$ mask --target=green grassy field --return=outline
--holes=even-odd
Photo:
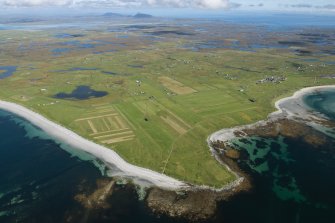
[[[9,58],[2,54],[1,58],[14,65],[18,65],[18,71],[12,76],[0,81],[0,99],[24,105],[33,110],[89,139],[113,149],[128,162],[155,170],[188,182],[219,187],[234,180],[234,176],[216,161],[211,155],[205,139],[212,133],[223,128],[246,124],[265,119],[270,112],[274,111],[274,101],[282,97],[286,96],[303,87],[326,84],[334,84],[335,80],[315,78],[323,74],[329,74],[334,71],[334,66],[322,66],[316,62],[298,62],[302,69],[298,69],[294,63],[299,59],[295,54],[272,49],[266,49],[253,52],[230,50],[216,50],[195,52],[179,48],[171,42],[157,43],[146,50],[136,50],[126,49],[111,53],[74,55],[70,57],[48,57],[44,60],[39,59],[40,55],[32,55],[21,58]],[[57,99],[52,96],[60,92],[71,93],[79,85],[87,85],[95,90],[108,92],[108,96],[84,100],[67,100]],[[288,79],[280,84],[269,83],[256,85],[256,81],[272,75],[284,75]],[[65,71],[74,67],[89,68],[97,68],[97,70],[73,71]],[[107,74],[102,71],[113,72],[116,74]],[[141,65],[141,68],[128,65]],[[38,39],[38,34],[31,34]],[[329,60],[335,59],[329,55]],[[27,69],[32,66],[36,69]]]

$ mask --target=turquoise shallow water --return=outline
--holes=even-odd
[[[74,202],[73,197],[76,193],[78,184],[85,179],[88,186],[93,186],[97,178],[101,177],[101,171],[90,162],[81,160],[60,148],[60,145],[49,138],[40,130],[21,119],[14,116],[6,112],[0,111],[0,197],[0,222],[42,222],[49,218],[54,220],[52,222],[61,222],[66,211],[78,205]]]
[[[139,201],[136,190],[132,186],[115,185],[113,195],[107,200],[111,207],[104,210],[88,210],[75,201],[75,196],[80,193],[91,194],[96,188],[96,181],[104,178],[105,167],[91,156],[66,146],[52,139],[45,133],[28,122],[14,115],[0,110],[0,223],[6,223],[19,222],[28,223],[32,222],[36,223],[87,222],[130,222],[162,222],[166,223],[175,222],[184,222],[162,216],[155,216],[148,210],[143,201]]]
[[[131,187],[117,186],[112,196],[108,201],[112,206],[105,210],[97,210],[88,212],[78,203],[73,199],[78,192],[78,188],[84,188],[91,193],[96,187],[96,181],[102,178],[106,170],[103,165],[87,154],[72,149],[54,141],[43,132],[27,122],[6,112],[0,111],[0,222],[65,222],[69,219],[75,219],[69,222],[83,222],[82,216],[86,216],[84,222],[153,222],[161,223],[174,222],[188,222],[185,220],[153,215],[143,202],[139,201],[135,190]],[[253,223],[289,223],[308,222],[333,223],[335,219],[335,150],[334,139],[329,137],[329,143],[317,149],[298,138],[292,139],[281,136],[270,138],[265,138],[255,136],[247,138],[237,138],[232,141],[241,152],[242,156],[238,163],[241,168],[252,176],[253,189],[246,193],[239,194],[228,201],[219,203],[219,208],[214,218],[207,223],[243,223],[248,222]],[[332,103],[335,95],[335,91],[308,95],[304,99],[310,108],[325,115],[334,121],[333,117],[334,111]]]
[[[308,107],[313,111],[315,111],[326,116],[328,119],[335,120],[335,90],[323,90],[322,92],[318,92],[309,94],[303,97],[303,100]]]
[[[320,148],[316,148],[299,138],[286,138],[282,136],[270,138],[259,137],[255,136],[242,138],[236,138],[230,142],[241,151],[242,157],[239,161],[239,166],[252,176],[253,190],[248,193],[238,195],[228,202],[222,203],[219,213],[228,222],[253,222],[257,223],[266,222],[292,222],[296,223],[323,222],[328,223],[335,222],[335,144],[334,140],[329,133],[328,142]],[[333,122],[335,121],[335,90],[327,90],[305,95],[303,99],[309,109],[319,116],[326,117]]]

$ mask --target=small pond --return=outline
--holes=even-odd
[[[0,79],[4,79],[8,77],[12,76],[17,69],[17,66],[0,66]]]
[[[62,92],[58,93],[53,97],[57,98],[62,99],[81,100],[84,100],[93,98],[97,98],[106,96],[108,93],[104,91],[97,91],[93,89],[90,88],[90,86],[80,85],[82,86],[79,86],[70,93],[66,93]]]

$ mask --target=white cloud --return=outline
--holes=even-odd
[[[228,1],[216,0],[201,0],[198,2],[199,6],[206,8],[214,8],[212,9],[219,8],[227,8],[229,7],[229,3]]]
[[[22,7],[43,6],[67,6],[72,5],[74,1],[72,0],[4,0],[3,3],[3,5],[7,6]]]
[[[212,9],[225,8],[229,8],[230,6],[229,0],[146,0],[146,3],[151,6],[161,6],[174,7],[187,8],[191,7],[202,8],[208,8]]]
[[[82,7],[138,7],[144,7],[148,6],[153,7],[165,7],[188,8],[206,8],[210,9],[229,8],[237,6],[229,2],[229,0],[0,0],[0,4],[10,7],[23,7],[46,6],[59,6]]]

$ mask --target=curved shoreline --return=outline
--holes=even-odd
[[[236,177],[236,179],[220,188],[215,188],[205,185],[201,186],[195,185],[191,185],[163,174],[157,172],[152,170],[137,166],[128,163],[124,160],[113,150],[93,142],[80,136],[72,131],[60,125],[53,122],[39,114],[23,106],[10,102],[0,100],[0,109],[13,113],[27,120],[40,128],[51,136],[74,148],[88,153],[102,161],[114,171],[113,176],[119,176],[131,179],[136,183],[140,185],[147,185],[160,187],[160,188],[169,190],[192,189],[207,189],[215,191],[226,191],[237,187],[243,182],[245,178],[233,170],[225,163],[220,159],[216,151],[211,145],[211,143],[217,141],[226,142],[235,137],[234,132],[247,128],[254,128],[266,124],[267,122],[275,120],[283,116],[288,118],[295,115],[288,110],[281,107],[282,104],[292,99],[299,99],[304,95],[311,92],[322,89],[335,89],[335,85],[328,85],[324,86],[319,86],[304,88],[297,91],[291,96],[276,101],[275,106],[278,110],[269,114],[268,119],[259,121],[255,123],[220,130],[211,134],[207,139],[207,144],[214,158]]]
[[[267,119],[263,120],[250,124],[223,129],[215,132],[208,136],[207,141],[208,146],[211,152],[215,159],[223,165],[233,174],[238,178],[235,181],[226,186],[226,188],[232,189],[238,186],[246,179],[237,172],[233,170],[226,164],[221,160],[217,151],[213,148],[212,143],[219,141],[225,144],[230,142],[229,141],[236,137],[235,132],[239,132],[240,135],[246,134],[241,130],[245,129],[249,129],[264,126],[270,122],[278,120],[281,118],[288,118],[288,119],[297,117],[301,119],[305,118],[307,120],[311,118],[315,120],[320,118],[314,116],[299,104],[300,100],[304,95],[320,90],[331,89],[335,89],[335,85],[326,85],[322,86],[317,86],[304,88],[294,92],[292,96],[286,97],[279,100],[275,102],[275,106],[277,110],[269,114]],[[294,106],[299,106],[298,113],[296,113],[291,111],[287,108],[281,107],[284,103],[290,101],[294,102]],[[301,115],[304,116],[306,117],[301,117]]]
[[[112,173],[110,176],[124,177],[124,178],[132,180],[135,184],[142,185],[146,187],[156,186],[163,189],[176,191],[179,190],[209,190],[218,192],[230,190],[230,189],[234,188],[242,182],[240,178],[222,186],[223,187],[217,188],[205,185],[195,185],[185,182],[179,180],[146,168],[136,166],[127,162],[122,158],[113,150],[86,139],[72,131],[64,127],[25,107],[15,103],[0,100],[0,109],[13,113],[25,119],[34,125],[40,128],[53,138],[58,140],[74,149],[85,152],[102,161],[106,166],[110,168]],[[230,171],[230,168],[224,163],[219,160],[218,161]]]
[[[236,137],[234,132],[244,129],[254,128],[258,127],[263,126],[269,122],[274,121],[280,118],[295,118],[304,119],[308,120],[312,118],[312,119],[317,120],[317,119],[321,120],[321,118],[315,116],[310,113],[307,109],[302,107],[299,103],[301,98],[305,95],[320,90],[335,89],[335,85],[325,85],[323,86],[315,86],[311,87],[303,88],[293,93],[293,95],[288,97],[282,98],[275,102],[275,106],[277,110],[269,114],[267,119],[263,120],[250,124],[223,129],[215,132],[209,136],[207,140],[210,147],[213,155],[215,155],[215,151],[211,148],[210,143],[217,141],[226,142]],[[290,109],[283,107],[283,104],[289,101],[292,100],[294,106],[300,106],[296,111],[291,111]],[[244,132],[239,132],[242,134]]]
[[[139,184],[151,184],[158,187],[170,190],[175,190],[188,188],[189,185],[166,175],[144,168],[133,165],[128,163],[124,160],[113,150],[97,144],[82,137],[68,129],[60,125],[53,122],[39,114],[20,105],[10,102],[0,100],[0,109],[13,113],[27,120],[40,128],[51,136],[76,149],[81,150],[90,154],[102,161],[108,166],[114,169],[117,168],[116,176],[120,176],[128,178]]]
[[[281,100],[276,101],[275,106],[278,111],[276,111],[270,114],[270,115],[274,115],[278,112],[279,113],[285,113],[285,111],[288,116],[294,116],[294,114],[290,113],[287,109],[283,109],[281,106],[281,105],[289,100],[296,99],[294,100],[301,99],[301,97],[309,93],[311,93],[320,90],[335,89],[335,85],[325,85],[321,86],[316,86],[304,88],[299,90],[295,92],[294,93],[292,96],[280,99]]]

